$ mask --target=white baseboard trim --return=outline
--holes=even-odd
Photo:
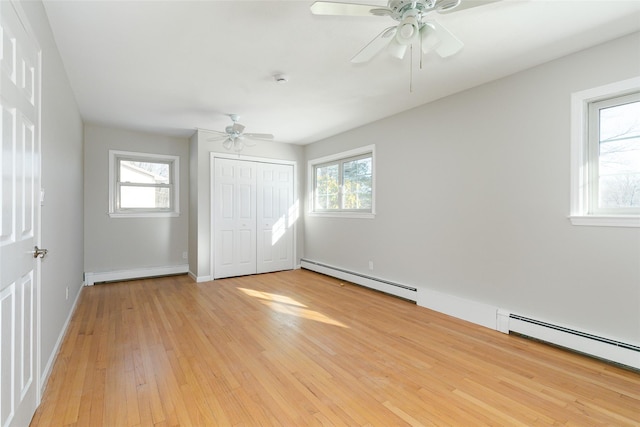
[[[420,288],[418,291],[417,305],[488,328],[505,332],[503,329],[498,327],[498,307],[493,306],[486,304],[431,290]]]
[[[365,275],[314,261],[305,259],[301,259],[300,267],[306,269],[344,280],[396,296],[412,301],[416,301],[416,288]]]
[[[200,283],[204,282],[211,281],[213,280],[211,276],[212,275],[202,276],[196,276],[193,272],[189,271],[188,270],[188,274],[195,282]]]
[[[105,272],[85,272],[85,284],[90,287],[96,283],[102,282],[124,280],[149,277],[161,276],[179,274],[183,274],[188,272],[188,265],[184,265],[157,267],[141,268],[137,269],[121,270]]]
[[[83,286],[81,286],[72,305],[71,309],[58,337],[53,349],[40,376],[40,383],[41,385],[40,392],[42,396],[46,388],[48,379],[57,356],[73,315],[82,292]]]

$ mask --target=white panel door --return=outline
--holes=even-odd
[[[252,274],[256,274],[256,165],[252,162],[216,158],[214,162],[214,201],[213,205],[214,237],[214,279]]]
[[[257,272],[261,273],[293,269],[293,224],[297,218],[297,209],[294,205],[293,166],[280,164],[258,163],[257,205],[257,221],[258,225],[257,242]]]
[[[33,257],[34,246],[38,243],[40,175],[39,140],[39,51],[20,20],[12,2],[0,0],[0,132],[1,136],[0,165],[0,197],[2,204],[0,217],[0,426],[25,426],[29,424],[39,400],[39,388],[37,374],[37,352],[38,334],[37,313],[38,275],[39,261]]]

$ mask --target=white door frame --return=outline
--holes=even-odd
[[[209,217],[208,219],[210,227],[210,243],[209,247],[210,251],[209,264],[210,262],[209,276],[211,280],[214,280],[215,258],[215,227],[214,223],[215,179],[215,159],[217,158],[275,164],[285,165],[289,165],[293,166],[293,177],[294,175],[293,185],[294,203],[296,203],[296,197],[298,194],[297,162],[289,160],[277,159],[243,155],[239,154],[232,154],[216,152],[210,152],[210,192]],[[297,232],[298,220],[293,225],[293,268],[296,268],[297,248]],[[299,219],[302,214],[302,205],[299,208]],[[297,203],[301,203],[298,197]]]

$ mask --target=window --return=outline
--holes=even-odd
[[[350,151],[331,156],[313,160],[309,162],[311,204],[311,213],[328,216],[372,217],[374,213],[374,146],[368,146],[360,149]]]
[[[178,156],[159,155],[118,151],[110,152],[110,216],[115,217],[150,216],[177,216],[179,212],[178,184],[179,168],[179,160]]]
[[[632,79],[611,85],[575,94],[572,99],[572,207],[571,220],[574,225],[595,225],[640,227],[640,79]]]
[[[590,103],[588,120],[589,124],[589,180],[592,190],[589,212],[598,213],[640,214],[640,93],[633,94]]]

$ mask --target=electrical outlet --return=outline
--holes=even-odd
[[[373,261],[370,260],[368,263],[368,266],[369,270],[373,271],[374,267],[373,265]]]
[[[69,287],[67,286],[65,290],[65,297],[67,301],[69,298]]]
[[[188,252],[186,251],[184,251],[182,255],[182,258],[186,260],[188,257]]]

